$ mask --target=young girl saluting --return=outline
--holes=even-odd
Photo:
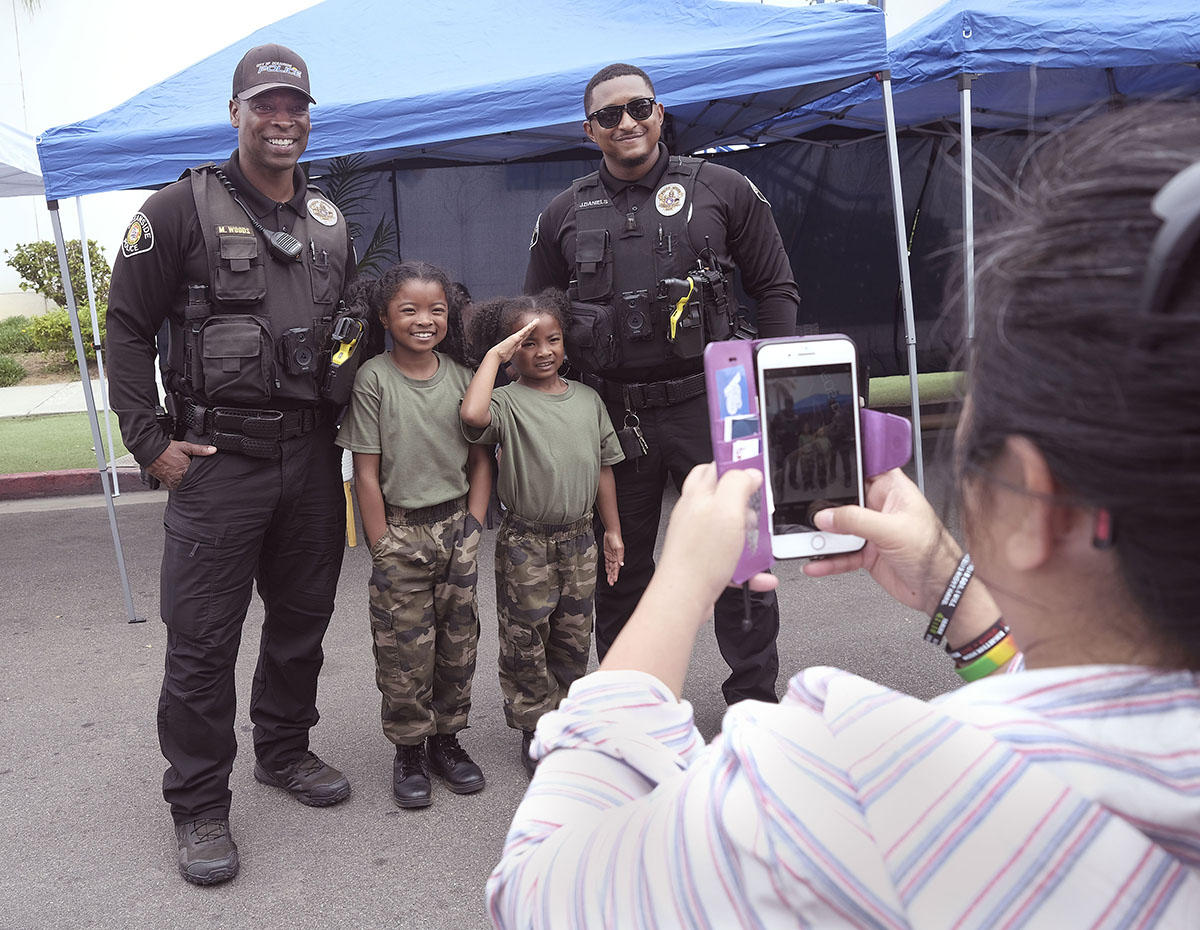
[[[394,800],[403,808],[424,807],[431,802],[430,770],[443,779],[452,792],[464,794],[484,788],[484,775],[458,743],[456,733],[467,725],[478,634],[476,595],[477,550],[492,483],[488,450],[467,444],[458,422],[458,406],[470,380],[458,298],[445,272],[425,262],[405,261],[386,272],[371,289],[369,303],[392,338],[392,349],[367,361],[357,374],[350,407],[336,441],[353,452],[355,479],[364,533],[371,546],[373,565],[369,586],[370,614],[384,734],[397,747],[392,779]]]
[[[558,376],[564,357],[563,333],[568,305],[561,291],[546,291],[536,297],[501,298],[479,306],[471,324],[471,342],[477,353],[487,350],[464,398],[460,411],[464,434],[474,443],[501,444],[498,495],[506,508],[497,539],[495,562],[500,642],[499,668],[507,724],[523,733],[521,755],[526,771],[533,773],[529,747],[538,718],[557,707],[572,683],[586,673],[594,614],[597,556],[592,513],[594,504],[604,525],[605,566],[609,584],[616,581],[624,551],[611,466],[625,458],[603,403],[593,389]],[[492,390],[499,367],[508,361],[516,372],[516,382]]]

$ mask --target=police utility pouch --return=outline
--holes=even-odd
[[[194,333],[197,343],[195,372],[197,387],[209,403],[236,406],[252,406],[264,404],[271,399],[275,375],[273,344],[267,323],[257,316],[240,314],[218,314],[207,318]]]
[[[266,277],[259,251],[259,241],[255,235],[233,234],[218,234],[218,260],[214,282],[214,297],[224,302],[247,303],[262,301],[266,294]]]
[[[617,337],[615,315],[610,305],[572,300],[565,336],[568,355],[573,362],[587,372],[597,372],[620,366],[622,357]]]
[[[576,242],[577,293],[581,301],[601,300],[608,298],[612,291],[613,265],[607,229],[581,229],[577,231]]]

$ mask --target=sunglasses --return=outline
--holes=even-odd
[[[656,101],[653,97],[634,99],[624,104],[607,106],[596,110],[587,116],[587,120],[595,120],[600,127],[606,129],[612,129],[619,125],[626,111],[636,121],[644,121],[652,115]]]

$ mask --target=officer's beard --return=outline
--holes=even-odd
[[[658,156],[658,151],[657,146],[642,157],[633,157],[617,158],[616,163],[624,170],[630,172],[634,172],[639,169],[643,169],[647,171],[652,167]]]

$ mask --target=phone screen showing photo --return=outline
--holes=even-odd
[[[771,486],[774,505],[773,535],[816,531],[811,515],[827,507],[858,503],[854,384],[850,364],[826,365],[763,369],[763,383]]]

